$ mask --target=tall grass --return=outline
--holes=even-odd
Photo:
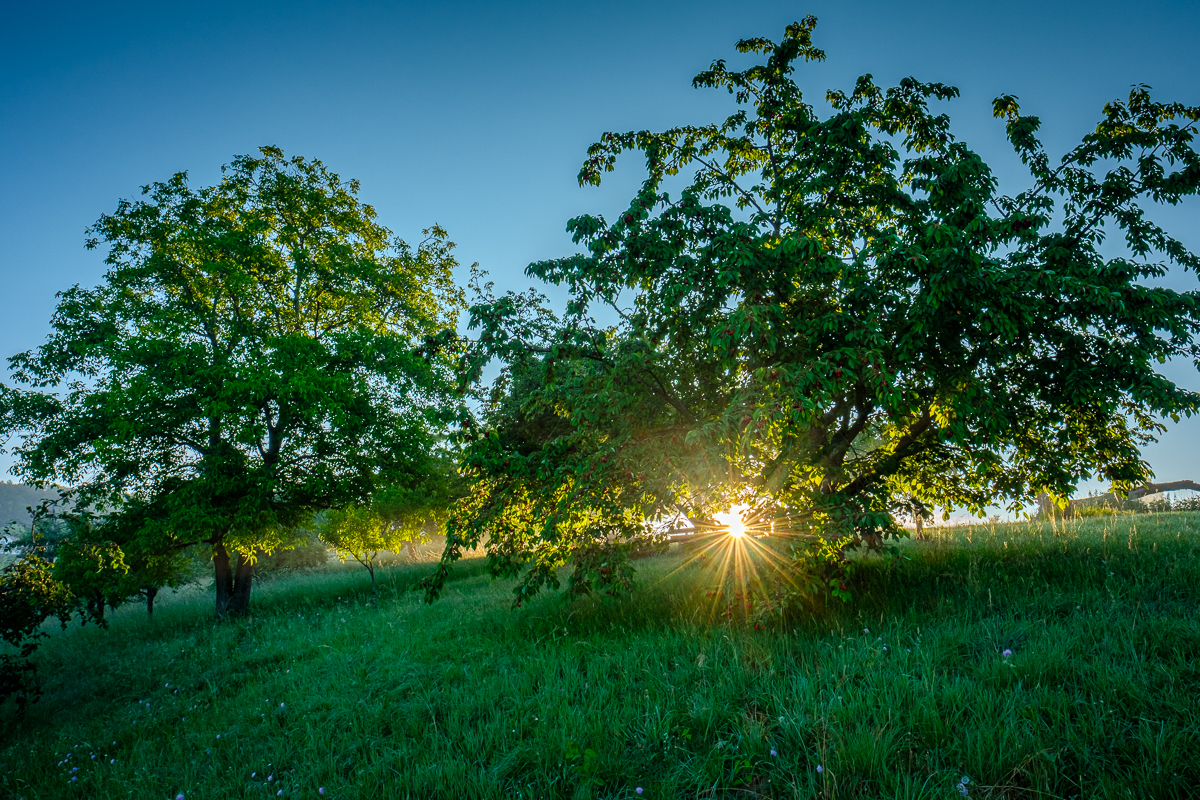
[[[1178,513],[933,530],[929,541],[904,543],[899,567],[867,560],[857,574],[854,602],[829,604],[774,629],[756,630],[717,621],[710,597],[711,572],[677,554],[639,562],[639,587],[633,597],[614,602],[544,598],[514,612],[508,583],[489,580],[480,561],[465,562],[442,600],[430,607],[405,589],[429,567],[396,566],[382,572],[380,608],[371,610],[366,571],[337,569],[276,580],[256,590],[254,616],[230,625],[211,622],[211,596],[197,590],[166,599],[151,622],[132,608],[114,615],[110,629],[76,628],[51,636],[36,658],[48,692],[23,721],[11,720],[0,741],[0,795],[34,798],[474,797],[668,798],[699,797],[959,797],[964,785],[970,797],[1188,797],[1200,786],[1200,674],[1200,514]]]

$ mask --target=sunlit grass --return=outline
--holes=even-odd
[[[928,541],[902,543],[899,568],[866,556],[856,572],[854,603],[818,602],[802,616],[760,632],[714,619],[710,591],[721,571],[766,574],[766,554],[754,536],[722,537],[702,559],[694,551],[638,561],[638,590],[624,601],[539,599],[511,611],[511,584],[489,580],[480,561],[466,561],[433,607],[406,589],[429,565],[391,567],[381,572],[379,609],[370,609],[366,570],[340,569],[273,580],[256,589],[254,616],[237,624],[214,625],[206,590],[165,597],[151,622],[135,606],[115,613],[110,631],[79,627],[52,636],[37,657],[48,691],[23,722],[11,721],[0,736],[0,797],[193,798],[523,797],[660,798],[957,797],[960,777],[969,776],[971,797],[1187,797],[1200,785],[1200,666],[1200,513],[930,530]]]

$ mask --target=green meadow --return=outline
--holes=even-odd
[[[379,605],[372,608],[366,571],[340,567],[272,579],[256,587],[249,618],[214,624],[210,589],[163,595],[152,621],[135,605],[113,613],[110,628],[55,628],[35,656],[46,694],[20,720],[10,702],[0,740],[0,796],[18,798],[520,798],[920,798],[1195,797],[1200,789],[1200,512],[934,529],[926,541],[904,541],[898,566],[867,557],[855,576],[853,602],[829,601],[763,630],[722,620],[712,607],[713,568],[678,552],[639,561],[637,591],[626,599],[569,601],[549,595],[512,610],[511,583],[490,579],[481,558],[462,562],[443,599],[429,606],[410,587],[431,564],[398,564],[381,571]]]

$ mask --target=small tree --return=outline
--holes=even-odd
[[[400,549],[408,540],[408,534],[397,529],[390,521],[383,518],[366,506],[352,506],[328,512],[321,528],[321,538],[332,548],[343,563],[350,557],[364,566],[370,574],[372,591],[372,604],[377,606],[376,565],[375,561],[381,551]]]
[[[57,616],[64,628],[71,617],[72,599],[69,590],[53,577],[53,566],[38,547],[6,566],[0,574],[0,637],[8,644],[19,649],[18,655],[0,653],[0,700],[14,696],[21,711],[30,700],[36,700],[40,693],[35,666],[27,661],[38,645],[38,640],[46,635],[40,628],[47,619]]]
[[[750,524],[791,556],[788,587],[820,565],[821,580],[841,593],[845,548],[903,534],[894,517],[906,508],[961,507],[980,513],[993,502],[1028,503],[1040,490],[1069,497],[1079,479],[1097,475],[1128,491],[1149,476],[1138,447],[1162,429],[1157,419],[1196,413],[1200,395],[1176,386],[1155,368],[1169,357],[1200,357],[1192,336],[1200,329],[1198,296],[1154,285],[1171,265],[1197,270],[1200,259],[1146,215],[1152,204],[1175,204],[1200,191],[1200,157],[1194,144],[1200,108],[1154,101],[1142,86],[1104,108],[1097,128],[1055,164],[1037,139],[1039,120],[1021,113],[1014,97],[999,97],[993,107],[1030,174],[1030,189],[1003,195],[984,160],[951,134],[949,118],[930,106],[958,96],[955,87],[908,78],[885,90],[863,75],[849,91],[828,91],[829,114],[808,103],[792,74],[799,63],[825,58],[811,39],[812,17],[788,27],[780,43],[758,38],[738,42],[738,51],[765,57],[741,72],[717,60],[693,84],[729,91],[739,108],[718,124],[602,135],[579,174],[580,184],[598,184],[623,152],[641,152],[647,175],[631,204],[612,220],[584,215],[567,223],[583,253],[530,266],[529,274],[567,289],[570,299],[560,319],[535,295],[492,296],[485,288],[471,310],[471,325],[481,333],[466,370],[469,379],[497,355],[508,365],[504,381],[537,361],[544,378],[520,403],[497,402],[480,421],[466,420],[464,465],[480,486],[451,519],[443,564],[429,585],[433,594],[463,548],[486,542],[494,570],[522,575],[517,601],[556,581],[560,565],[575,563],[574,589],[615,578],[597,568],[683,515],[695,519],[743,503]],[[1122,236],[1126,252],[1106,256],[1101,243]]]
[[[243,612],[248,607],[255,554],[287,546],[291,530],[318,509],[365,502],[380,484],[414,476],[431,452],[447,414],[444,387],[449,376],[442,332],[455,324],[462,294],[453,282],[454,261],[446,232],[435,225],[416,249],[394,236],[357,197],[358,183],[343,180],[316,161],[288,157],[270,146],[255,156],[235,157],[218,185],[193,190],[184,173],[144,188],[145,200],[125,201],[91,228],[88,247],[108,246],[107,273],[97,288],[74,287],[60,294],[51,336],[42,347],[10,358],[11,372],[25,387],[0,389],[0,428],[20,436],[17,472],[35,483],[56,480],[75,487],[78,503],[117,527],[148,564],[192,545],[211,548],[218,616]]]
[[[415,558],[415,544],[429,541],[431,534],[446,519],[449,507],[455,498],[457,483],[449,458],[431,459],[421,481],[404,484],[394,484],[382,489],[370,505],[351,506],[326,512],[318,528],[321,539],[332,548],[343,563],[350,558],[363,565],[371,575],[372,604],[377,606],[376,563],[379,553],[385,551],[398,552],[406,546]]]
[[[105,607],[115,608],[135,598],[141,598],[145,603],[148,616],[153,616],[155,599],[163,587],[177,588],[195,579],[191,560],[182,549],[159,550],[156,538],[143,536],[145,520],[136,501],[130,500],[120,513],[102,519],[84,511],[70,512],[59,517],[71,532],[60,544],[54,560],[55,577],[70,589],[76,600],[82,617],[105,625]]]

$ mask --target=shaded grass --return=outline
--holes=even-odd
[[[198,591],[167,598],[151,622],[132,608],[116,614],[109,631],[78,627],[50,638],[37,657],[48,692],[23,721],[12,721],[0,741],[0,796],[252,798],[283,797],[639,797],[773,797],[954,797],[964,774],[972,797],[1188,797],[1200,783],[1200,693],[1200,514],[1166,514],[937,530],[928,542],[906,542],[898,568],[866,560],[855,578],[855,602],[832,605],[773,629],[757,631],[714,621],[709,572],[678,554],[639,562],[639,589],[618,603],[540,598],[522,610],[510,610],[510,585],[487,578],[481,561],[465,562],[435,606],[403,590],[429,566],[392,567],[382,573],[380,607],[372,610],[364,570],[337,570],[276,580],[256,589],[254,616],[231,625],[211,623],[211,596]]]

